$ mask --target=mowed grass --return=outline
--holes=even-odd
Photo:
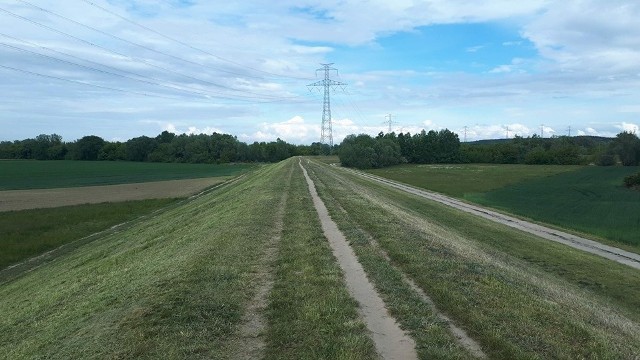
[[[376,355],[373,343],[367,335],[367,331],[357,312],[357,303],[349,295],[344,284],[342,271],[335,261],[330,247],[321,229],[319,220],[301,170],[294,158],[288,161],[294,169],[288,203],[284,217],[284,226],[279,254],[276,264],[275,283],[269,298],[267,313],[270,326],[266,338],[267,342],[266,359],[375,359]]]
[[[84,186],[107,185],[169,180],[238,175],[256,167],[251,164],[199,164],[165,163],[90,161],[47,161],[25,160],[1,160],[0,165],[0,190],[11,190],[45,188],[58,188]]]
[[[225,358],[229,339],[233,336],[247,301],[252,297],[255,286],[252,270],[260,258],[265,243],[271,236],[274,219],[273,210],[278,205],[283,185],[280,167],[271,166],[232,185],[223,186],[202,197],[143,220],[125,230],[81,247],[11,281],[0,284],[0,354],[6,358],[53,358],[66,359],[89,358]]]
[[[501,188],[530,179],[550,176],[566,172],[574,171],[582,167],[578,166],[534,165],[477,164],[435,164],[431,165],[401,165],[380,169],[375,169],[367,171],[373,174],[422,188],[464,199],[466,194],[482,193]]]
[[[0,270],[8,266],[56,248],[64,244],[80,239],[118,224],[132,220],[173,203],[177,199],[154,199],[149,200],[67,206],[49,209],[40,209],[17,211],[0,212]]]
[[[321,194],[326,202],[336,201],[348,216],[348,221],[338,221],[377,286],[390,301],[391,312],[401,297],[399,292],[384,290],[395,276],[393,271],[379,271],[385,267],[370,260],[376,250],[364,241],[367,236],[374,238],[390,257],[392,265],[412,278],[434,301],[439,309],[449,315],[479,343],[490,358],[636,358],[640,349],[640,272],[626,266],[518,231],[354,176],[328,167],[312,164],[315,173],[325,186]],[[428,317],[422,317],[418,311],[408,311],[401,322],[411,330],[410,323],[430,322]],[[444,343],[438,344],[417,340],[423,347],[421,354],[440,352]],[[447,338],[439,331],[432,329],[442,340]]]
[[[626,176],[640,172],[640,167],[586,167],[574,171],[543,178],[532,179],[487,192],[468,196],[466,198],[477,203],[507,211],[524,217],[593,235],[635,247],[636,252],[640,251],[640,191],[628,189],[623,186],[623,180]]]
[[[339,269],[324,238],[296,159],[291,159],[282,163],[266,166],[234,183],[224,185],[201,197],[135,222],[126,229],[91,242],[0,285],[0,357],[9,359],[30,358],[64,359],[93,358],[193,359],[198,358],[232,359],[243,357],[242,341],[266,341],[266,358],[375,359],[375,351],[364,326],[357,316],[357,305],[348,295]],[[264,270],[264,253],[280,233],[274,269],[274,284],[264,316],[268,321],[268,329],[256,339],[245,339],[238,332],[248,305],[260,286],[256,272]],[[280,212],[283,192],[289,192],[286,207]],[[276,225],[280,213],[285,213],[281,233]]]

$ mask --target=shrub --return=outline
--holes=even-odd
[[[633,188],[640,187],[640,173],[636,173],[638,174],[631,175],[624,178],[624,185],[629,188]]]

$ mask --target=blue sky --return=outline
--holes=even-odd
[[[640,3],[634,1],[567,0],[491,1],[448,0],[346,1],[332,0],[215,2],[202,0],[77,0],[64,2],[50,0],[0,1],[0,119],[0,141],[30,138],[42,133],[57,133],[69,141],[91,134],[110,140],[124,140],[141,135],[154,136],[164,130],[180,133],[228,133],[248,142],[281,139],[294,143],[319,142],[323,95],[305,86],[318,80],[315,73],[322,63],[334,63],[340,74],[333,78],[349,85],[331,92],[334,140],[338,144],[346,134],[386,132],[385,115],[392,114],[392,130],[407,132],[447,128],[470,140],[533,135],[590,135],[613,136],[621,131],[638,131],[640,108]]]

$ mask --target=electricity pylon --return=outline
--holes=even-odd
[[[332,86],[345,86],[347,84],[336,81],[330,79],[330,72],[335,71],[338,75],[338,70],[330,66],[334,63],[330,63],[326,64],[320,64],[324,67],[316,70],[316,76],[319,71],[324,71],[324,79],[308,85],[310,87],[317,87],[321,86],[324,87],[324,93],[323,110],[321,132],[321,143],[329,144],[331,149],[333,149],[332,122],[331,118],[330,97],[330,90]]]
[[[396,121],[392,121],[392,114],[387,114],[385,117],[387,120],[382,123],[388,125],[388,133],[391,133],[392,131],[392,125],[397,123]]]

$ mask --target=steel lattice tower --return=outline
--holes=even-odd
[[[345,86],[346,84],[336,81],[330,79],[330,72],[335,71],[338,75],[338,70],[330,66],[334,63],[330,63],[326,64],[321,64],[323,67],[316,70],[316,76],[319,71],[324,71],[324,79],[320,81],[307,85],[310,87],[317,87],[322,86],[324,89],[323,112],[322,116],[321,135],[321,143],[325,143],[330,145],[331,149],[333,148],[332,123],[330,101],[330,90],[332,86]]]

